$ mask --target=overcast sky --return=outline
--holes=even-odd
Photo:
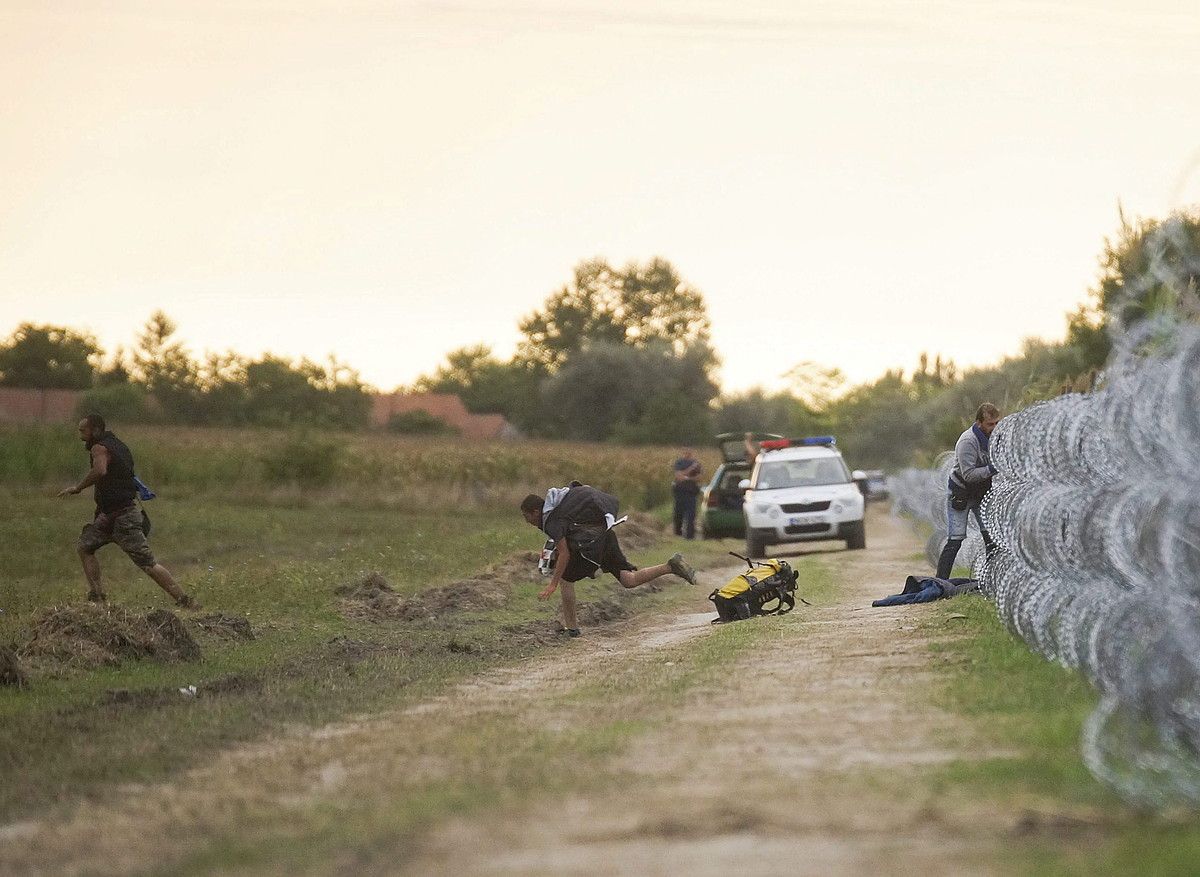
[[[429,371],[451,348],[482,341],[510,354],[520,319],[567,279],[578,260],[600,255],[617,264],[661,254],[706,295],[727,388],[769,384],[802,359],[838,366],[856,381],[914,362],[922,349],[976,365],[1018,350],[1023,336],[1062,337],[1064,314],[1084,299],[1105,237],[1116,230],[1118,207],[1147,216],[1200,200],[1200,15],[1195,2],[1084,0],[1080,2],[785,2],[781,0],[466,0],[462,2],[346,0],[0,0],[0,336],[27,320],[91,329],[108,349],[128,343],[154,308],[171,314],[192,349],[342,358],[384,390]]]

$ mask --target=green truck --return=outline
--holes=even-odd
[[[703,488],[701,529],[704,538],[745,538],[745,521],[742,508],[744,493],[738,486],[741,481],[750,477],[752,465],[748,462],[744,443],[745,433],[724,433],[716,436],[716,442],[724,461],[719,465],[709,483]],[[752,437],[757,442],[767,439],[780,439],[779,435],[767,433],[753,433]]]

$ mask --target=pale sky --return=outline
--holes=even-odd
[[[518,337],[516,322],[565,281],[578,260],[600,255],[617,264],[661,254],[706,295],[727,389],[769,384],[802,359],[839,367],[856,381],[914,362],[922,349],[978,365],[1016,351],[1023,336],[1062,337],[1064,314],[1085,298],[1104,239],[1117,229],[1117,209],[1152,216],[1200,199],[1200,7],[1193,1],[816,2],[684,0],[328,0],[0,0],[0,337],[27,320],[92,330],[107,349],[130,342],[153,309],[166,310],[194,352],[231,349],[322,359],[333,352],[384,390],[431,370],[451,348],[485,341],[507,356]]]

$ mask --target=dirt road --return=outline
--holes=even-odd
[[[394,713],[363,718],[234,749],[170,782],[127,788],[103,801],[78,805],[44,820],[0,826],[0,872],[76,874],[185,870],[275,873],[556,874],[828,874],[995,873],[1003,826],[974,804],[935,799],[921,773],[954,759],[980,757],[968,726],[931,705],[930,641],[917,630],[912,609],[858,610],[901,584],[920,541],[882,512],[870,520],[868,550],[824,555],[838,587],[834,603],[761,623],[770,634],[698,684],[681,681],[698,648],[717,643],[704,590],[679,617],[644,620],[595,633],[525,664],[499,671]],[[470,818],[421,820],[421,804],[432,796],[461,796]],[[582,738],[571,733],[598,725],[620,728],[620,745],[571,754]],[[637,699],[641,679],[672,696]]]
[[[799,612],[767,648],[743,659],[729,674],[737,683],[704,686],[654,732],[643,735],[612,767],[626,778],[606,795],[571,796],[445,826],[430,839],[414,873],[545,874],[995,874],[1000,830],[977,805],[937,801],[919,783],[921,769],[960,758],[980,757],[969,728],[930,704],[929,639],[918,634],[911,614],[923,608],[860,611],[873,599],[900,588],[920,543],[905,526],[884,514],[873,515],[867,551],[831,553],[822,559],[834,568],[838,589],[834,605]],[[709,613],[641,631],[621,649],[656,648],[708,633]],[[575,664],[554,668],[557,685],[571,672],[594,672],[598,655],[580,653]]]

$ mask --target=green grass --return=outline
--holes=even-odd
[[[151,503],[155,523],[151,543],[158,557],[209,610],[247,617],[259,637],[253,642],[233,642],[197,633],[205,657],[189,663],[132,662],[57,679],[37,675],[30,690],[0,689],[0,820],[21,816],[53,802],[97,793],[113,783],[154,780],[195,763],[211,750],[297,723],[320,724],[347,714],[386,708],[406,698],[419,697],[487,667],[529,655],[533,647],[504,634],[504,625],[552,617],[558,602],[538,603],[539,580],[518,585],[507,605],[492,613],[463,613],[442,625],[376,624],[341,616],[335,589],[371,570],[381,571],[402,595],[460,580],[517,551],[539,550],[542,538],[513,511],[429,509],[402,513],[376,506],[255,504],[242,497],[204,493]],[[0,501],[16,510],[0,549],[0,643],[26,642],[31,621],[42,607],[82,601],[85,588],[73,541],[92,510],[88,498],[57,499],[28,488],[0,492]],[[168,605],[168,599],[114,546],[99,551],[109,601],[141,612]],[[149,696],[151,702],[111,703],[110,691],[160,692],[232,678],[243,688],[200,701]],[[668,542],[630,557],[637,564],[657,563],[674,550],[684,550],[701,565],[724,561],[724,544]],[[581,602],[614,595],[615,584],[603,578],[579,585]],[[635,612],[657,609],[679,595],[675,588],[630,603]],[[345,654],[344,639],[371,644],[368,654]],[[447,651],[451,642],[470,644],[470,653]]]
[[[1000,757],[954,763],[934,777],[934,791],[989,798],[1010,808],[1067,816],[1073,829],[1038,831],[1010,847],[1016,872],[1054,875],[1195,874],[1200,860],[1200,823],[1177,814],[1145,815],[1132,809],[1088,773],[1080,757],[1081,726],[1099,698],[1081,675],[1044,660],[1004,628],[990,603],[973,595],[931,606],[924,623],[929,631],[953,638],[936,647],[933,658],[943,681],[939,694],[940,704],[970,719],[979,736],[978,744],[1009,753]],[[948,618],[959,613],[967,618]]]
[[[670,466],[678,451],[672,448],[541,441],[485,443],[434,437],[405,437],[382,432],[342,433],[317,432],[297,433],[266,429],[201,428],[114,425],[114,430],[131,446],[141,478],[167,498],[208,492],[254,504],[333,504],[356,508],[370,506],[419,510],[434,507],[514,508],[524,494],[578,479],[619,495],[626,509],[649,509],[670,501]],[[53,490],[76,483],[87,469],[87,457],[72,427],[0,426],[0,484]],[[719,461],[716,449],[701,451],[700,458],[710,474]]]

